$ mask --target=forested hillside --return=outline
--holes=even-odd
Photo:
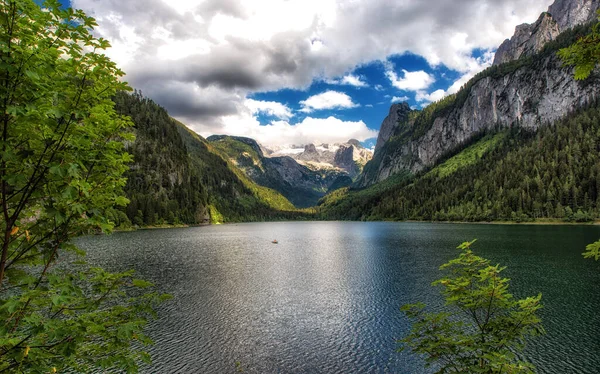
[[[133,155],[134,161],[127,174],[126,194],[130,201],[124,212],[116,211],[114,219],[120,225],[134,224],[140,226],[148,226],[164,224],[196,224],[214,222],[249,221],[295,217],[300,213],[294,212],[294,206],[277,192],[256,185],[226,161],[204,140],[171,118],[164,109],[138,92],[131,94],[121,92],[114,99],[118,113],[132,117],[136,141],[126,145],[127,151]]]
[[[488,68],[474,76],[458,92],[431,104],[422,110],[408,111],[392,128],[384,129],[387,138],[379,140],[373,158],[365,167],[359,179],[359,186],[365,187],[384,180],[392,175],[406,171],[420,172],[436,163],[443,154],[453,150],[463,142],[484,131],[489,131],[498,127],[507,128],[515,125],[531,129],[559,120],[568,114],[594,101],[600,94],[600,76],[594,74],[584,81],[574,81],[572,69],[565,68],[556,51],[569,46],[582,37],[591,33],[592,23],[578,25],[563,32],[554,40],[545,44],[541,50],[535,54]]]
[[[166,223],[200,223],[208,220],[208,199],[207,190],[200,181],[199,173],[191,167],[186,149],[173,121],[163,109],[137,92],[132,95],[122,92],[114,98],[116,109],[119,113],[130,116],[134,122],[136,139],[134,143],[126,145],[127,151],[134,156],[134,162],[130,167],[126,189],[130,202],[125,211],[131,222],[139,226]]]
[[[328,169],[314,170],[298,163],[295,159],[288,156],[278,157],[266,157],[258,143],[254,140],[249,138],[219,135],[214,135],[207,138],[210,145],[217,149],[224,158],[234,164],[235,168],[241,170],[249,178],[259,185],[270,188],[280,193],[284,196],[298,208],[306,208],[316,205],[319,199],[322,198],[339,177],[349,175],[345,172],[337,169]]]
[[[520,221],[549,218],[582,222],[598,218],[600,214],[600,106],[596,103],[589,108],[569,116],[551,126],[545,126],[534,132],[518,126],[493,133],[481,134],[452,155],[446,155],[433,167],[414,175],[405,173],[363,190],[341,189],[329,195],[321,201],[320,216],[325,219],[392,220],[492,221],[497,220]]]
[[[209,200],[223,217],[225,221],[258,221],[278,219],[302,219],[306,213],[297,211],[293,205],[283,196],[275,190],[258,185],[248,178],[244,173],[223,157],[221,153],[205,140],[182,124],[175,121],[179,132],[187,148],[193,167],[202,174],[202,180],[208,190]]]

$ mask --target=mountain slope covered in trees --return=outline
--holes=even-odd
[[[455,152],[438,161],[435,166],[415,174],[408,172],[394,176],[385,181],[362,190],[343,189],[336,191],[322,199],[319,212],[322,219],[379,220],[383,219],[398,220],[488,221],[500,220],[521,221],[550,218],[582,222],[600,217],[600,107],[597,102],[589,108],[569,116],[553,125],[540,128],[537,132],[516,126],[496,132],[481,134]]]
[[[220,151],[224,158],[230,161],[236,168],[241,170],[249,178],[258,184],[278,191],[297,207],[304,208],[316,205],[319,199],[324,196],[338,178],[349,174],[341,170],[329,169],[313,170],[299,163],[290,156],[274,157],[265,157],[260,145],[254,140],[249,138],[220,135],[214,135],[207,138],[209,144]]]
[[[115,211],[113,219],[120,225],[135,224],[139,226],[149,226],[163,224],[197,224],[213,222],[248,221],[291,218],[301,215],[288,200],[275,191],[256,185],[227,161],[203,139],[170,117],[164,109],[139,93],[129,94],[121,92],[114,98],[116,110],[121,114],[130,116],[134,123],[135,142],[126,145],[127,151],[133,155],[134,161],[127,174],[128,181],[125,190],[130,202],[123,212]]]
[[[590,33],[592,24],[585,23],[564,31],[554,40],[546,44],[538,53],[499,65],[495,65],[479,73],[463,86],[458,92],[430,105],[419,111],[410,111],[390,128],[382,128],[381,134],[387,135],[385,139],[379,140],[373,158],[365,167],[359,179],[359,186],[365,187],[405,171],[418,172],[436,163],[438,159],[481,132],[514,126],[535,129],[554,122],[594,101],[600,94],[600,76],[594,74],[584,81],[574,81],[572,69],[565,67],[557,55],[557,51],[572,44],[581,37]]]
[[[519,26],[515,37],[504,44],[513,47],[525,40],[536,47],[526,51],[512,48],[510,58],[501,58],[491,67],[478,74],[457,92],[419,111],[411,110],[407,105],[393,107],[381,130],[373,160],[368,163],[355,186],[335,191],[321,200],[319,212],[324,219],[490,221],[498,220],[521,221],[538,219],[556,219],[582,222],[597,219],[600,214],[599,188],[600,114],[598,103],[600,95],[600,76],[597,71],[584,80],[574,80],[572,68],[564,66],[557,52],[594,32],[597,22],[591,8],[577,8],[576,2],[557,2],[550,9],[578,9],[574,14],[557,12],[542,15],[541,19],[560,19],[564,21],[559,31],[548,34],[533,26]],[[508,53],[500,49],[497,54]]]

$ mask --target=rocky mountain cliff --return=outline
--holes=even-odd
[[[223,156],[227,158],[257,184],[278,191],[297,207],[302,208],[316,205],[317,201],[327,192],[334,183],[339,183],[338,178],[348,174],[344,171],[336,169],[315,170],[299,163],[291,157],[287,156],[278,157],[274,156],[266,157],[262,147],[253,139],[242,137],[219,135],[207,137],[209,143],[222,152]]]
[[[295,146],[289,148],[272,151],[269,156],[287,156],[291,157],[302,164],[313,170],[337,170],[345,172],[352,178],[356,177],[362,171],[364,166],[372,157],[372,152],[362,146],[358,140],[354,139],[350,139],[347,143],[325,144],[310,144],[303,146],[303,149]]]
[[[592,21],[596,19],[596,12],[600,7],[600,2],[597,0],[556,0],[549,8],[547,12],[542,13],[536,22],[532,24],[523,24],[516,27],[515,33],[511,39],[507,39],[501,44],[496,53],[493,64],[497,65],[515,60],[521,57],[531,56],[540,51],[547,42],[554,40],[562,32],[572,27]]]
[[[382,148],[384,144],[388,141],[393,134],[399,123],[408,121],[408,116],[411,110],[407,102],[403,102],[401,103],[393,104],[390,108],[389,114],[383,121],[381,125],[376,145],[376,151]]]
[[[417,172],[432,165],[444,155],[482,132],[516,125],[531,129],[553,122],[597,99],[600,93],[600,78],[595,74],[584,82],[574,80],[572,69],[563,67],[556,55],[558,49],[569,45],[589,31],[589,26],[576,26],[593,18],[595,10],[599,8],[598,1],[584,0],[558,0],[532,25],[520,25],[511,40],[498,50],[496,60],[501,62],[480,73],[470,81],[457,93],[432,104],[422,111],[410,111],[407,105],[397,104],[392,106],[389,117],[384,121],[373,159],[366,166],[358,181],[358,185],[362,187],[384,180],[390,176],[403,171]],[[556,36],[555,31],[569,29]]]

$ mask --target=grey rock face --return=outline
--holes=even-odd
[[[305,154],[316,154],[318,153],[314,144],[308,144],[310,145],[306,145],[304,151]]]
[[[325,195],[329,188],[339,177],[348,174],[339,170],[320,171],[311,169],[288,156],[280,157],[265,157],[266,152],[262,148],[255,140],[249,138],[221,135],[215,135],[208,138],[209,142],[216,143],[228,139],[232,139],[250,146],[256,154],[245,152],[240,153],[234,148],[227,148],[227,154],[235,165],[251,179],[258,184],[276,190],[286,197],[289,201],[298,207],[302,208],[316,205],[319,199]],[[308,153],[317,151],[313,144],[306,147]]]
[[[514,36],[510,39],[505,40],[498,49],[495,55],[493,64],[497,65],[518,59],[522,56],[530,56],[540,51],[547,42],[555,39],[560,33],[558,24],[549,13],[542,13],[538,19],[534,24],[523,24],[516,27]]]
[[[389,139],[394,132],[397,127],[399,122],[403,120],[406,116],[406,119],[411,109],[406,101],[401,103],[393,104],[390,108],[389,114],[382,123],[378,137],[376,145],[375,152],[382,147],[385,142]]]
[[[334,161],[334,166],[346,171],[351,177],[353,177],[359,174],[361,170],[360,166],[356,164],[361,158],[360,150],[352,144],[343,145],[339,148],[335,154]]]
[[[435,119],[431,128],[419,139],[404,142],[401,146],[391,149],[383,148],[384,154],[378,156],[376,151],[375,158],[379,160],[374,173],[360,175],[359,185],[366,186],[383,180],[394,174],[404,170],[415,172],[433,164],[440,156],[464,142],[481,130],[517,125],[530,129],[535,129],[542,125],[556,121],[573,111],[597,98],[600,93],[600,79],[594,76],[583,82],[574,80],[571,69],[562,67],[561,61],[554,55],[543,60],[537,67],[523,67],[508,75],[498,78],[487,77],[474,84],[464,104],[456,108],[444,116]]]
[[[348,144],[352,145],[358,148],[362,148],[362,146],[358,140],[356,139],[349,139],[347,143]]]
[[[511,39],[506,39],[500,46],[495,55],[493,64],[496,65],[512,61],[524,56],[530,56],[540,51],[543,46],[549,41],[554,40],[561,32],[578,25],[592,21],[597,18],[596,12],[600,7],[600,1],[596,0],[556,0],[549,8],[547,13],[542,13],[536,22],[532,24],[523,24],[516,27],[515,33]]]
[[[362,171],[362,167],[372,158],[372,153],[363,147],[357,139],[351,139],[347,142],[342,144],[322,144],[317,147],[313,144],[305,145],[303,153],[291,155],[295,160],[310,166],[313,170],[338,168],[347,173],[350,177],[354,177]]]
[[[443,116],[435,118],[432,125],[424,135],[415,140],[405,139],[392,145],[383,145],[403,126],[411,126],[407,116],[396,116],[397,106],[392,106],[390,113],[382,125],[374,157],[376,163],[367,165],[368,173],[362,173],[357,182],[359,186],[366,186],[383,180],[402,171],[416,172],[435,163],[442,155],[468,140],[475,134],[487,129],[517,125],[531,129],[556,121],[600,96],[600,79],[597,74],[582,82],[573,80],[572,69],[563,67],[557,56],[553,55],[537,62],[534,66],[524,66],[513,72],[497,78],[487,77],[474,83],[464,103]],[[495,65],[532,55],[541,50],[547,42],[553,40],[564,30],[596,19],[596,12],[600,7],[600,0],[556,0],[549,8],[548,12],[541,15],[535,23],[517,26],[514,36],[499,47],[494,60]]]
[[[557,22],[561,31],[563,31],[574,26],[591,21],[596,19],[596,12],[600,7],[600,2],[597,0],[557,0],[549,7],[548,11]]]
[[[304,151],[301,153],[292,157],[299,161],[309,162],[316,163],[333,164],[334,154],[335,153],[328,150],[324,151],[319,151],[314,144],[309,144],[304,146]]]
[[[337,151],[336,150],[333,165],[347,172],[350,177],[355,177],[362,171],[362,167],[372,158],[372,153],[361,146],[359,142],[350,140],[348,143],[340,145]]]

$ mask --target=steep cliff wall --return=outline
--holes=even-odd
[[[493,64],[498,65],[518,59],[522,57],[531,56],[539,52],[547,42],[555,40],[560,33],[581,24],[593,21],[597,18],[596,12],[600,7],[600,1],[596,0],[557,0],[549,7],[547,12],[542,13],[536,22],[532,24],[523,24],[516,27],[513,37],[507,39],[501,44],[496,53]]]
[[[516,27],[514,36],[510,39],[506,39],[500,46],[496,52],[493,64],[497,65],[515,60],[523,56],[530,56],[540,51],[546,43],[555,39],[560,34],[559,25],[550,13],[542,13],[538,19],[534,24],[523,24]]]
[[[600,2],[597,0],[557,0],[549,7],[548,11],[558,23],[561,32],[567,29],[586,22],[596,19],[596,13],[599,8],[600,10]]]
[[[367,164],[357,183],[361,187],[376,183],[402,171],[416,172],[434,164],[441,156],[467,141],[474,135],[486,130],[516,125],[531,129],[556,121],[599,97],[600,91],[600,79],[597,74],[582,82],[574,80],[572,69],[563,67],[556,54],[557,49],[571,44],[582,33],[588,32],[585,26],[580,26],[575,29],[564,32],[542,48],[538,44],[538,32],[528,39],[523,36],[521,52],[538,50],[536,55],[522,56],[517,60],[506,59],[506,63],[492,67],[477,76],[455,95],[445,98],[441,103],[435,104],[421,112],[410,112],[395,124],[382,126],[384,142],[379,142],[372,161]],[[566,12],[551,19],[544,13],[535,25],[539,30],[553,23],[571,26],[573,22],[587,21],[599,6],[598,1],[576,0],[559,0],[549,8],[557,14],[559,10]],[[498,49],[500,56],[508,52]]]
[[[381,148],[388,139],[393,135],[397,128],[400,123],[408,120],[408,114],[411,110],[409,106],[405,101],[401,103],[393,104],[390,108],[389,114],[383,121],[380,128],[376,145],[376,150]]]

